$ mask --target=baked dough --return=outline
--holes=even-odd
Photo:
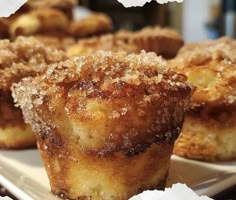
[[[32,78],[28,78],[13,86],[14,99],[23,111],[26,122],[30,124],[37,134],[38,144],[50,181],[52,192],[64,198],[77,199],[83,199],[126,200],[135,194],[146,189],[163,188],[167,175],[174,142],[180,132],[185,112],[189,105],[191,88],[186,82],[186,77],[178,74],[168,68],[165,61],[153,53],[147,53],[143,52],[137,55],[120,52],[116,53],[100,51],[93,54],[76,57],[61,63],[52,65],[39,76]]]
[[[210,161],[225,160],[232,160],[236,158],[236,73],[236,41],[225,37],[216,40],[203,42],[198,44],[189,44],[182,48],[176,58],[170,61],[169,64],[175,68],[177,72],[185,74],[188,78],[189,83],[197,87],[192,97],[192,101],[191,110],[187,113],[183,127],[182,132],[175,145],[174,153],[178,155],[190,158]]]

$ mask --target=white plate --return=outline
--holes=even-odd
[[[14,195],[18,198],[24,200],[40,200],[44,199],[57,200],[59,199],[50,193],[50,187],[48,178],[42,164],[38,151],[34,149],[32,150],[8,151],[0,150],[0,184],[10,191]],[[174,183],[180,182],[185,183],[190,187],[194,188],[197,193],[202,195],[203,194],[210,196],[215,194],[235,184],[236,184],[236,162],[220,163],[207,163],[185,159],[172,155],[170,172],[167,185],[170,186]]]

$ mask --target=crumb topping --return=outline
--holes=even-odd
[[[188,78],[189,82],[197,88],[193,96],[193,103],[198,105],[209,102],[216,102],[230,104],[234,104],[236,99],[236,41],[226,37],[224,37],[217,40],[212,41],[208,41],[197,44],[189,44],[184,46],[180,51],[176,58],[170,61],[169,64],[175,68],[179,72],[185,74]]]
[[[45,47],[42,43],[32,37],[27,38],[25,37],[18,37],[13,43],[8,40],[0,40],[0,77],[1,75],[0,84],[0,90],[9,91],[12,83],[17,82],[22,78],[26,76],[34,75],[44,67],[49,64],[65,60],[66,57],[62,51],[53,50],[53,49]]]
[[[84,151],[93,149],[97,154],[104,154],[108,152],[123,150],[123,151],[136,153],[150,146],[153,142],[160,143],[164,142],[173,143],[180,130],[179,126],[182,122],[183,118],[183,112],[188,108],[191,88],[186,82],[186,77],[176,73],[167,67],[166,61],[152,53],[141,52],[140,54],[128,54],[124,52],[110,52],[100,51],[93,54],[74,57],[66,61],[51,65],[42,72],[39,76],[26,78],[12,87],[13,92],[13,96],[18,106],[22,108],[25,120],[32,125],[35,132],[42,133],[48,133],[53,128],[61,125],[55,125],[56,119],[51,120],[50,115],[59,117],[63,114],[76,132],[81,133],[80,138]],[[96,146],[95,142],[86,142],[89,134],[90,130],[93,132],[91,138],[96,138],[99,144]],[[123,123],[126,121],[125,125],[113,126],[119,122]],[[129,124],[127,121],[132,115],[132,120]],[[96,122],[98,131],[93,127]],[[142,148],[139,144],[145,144]],[[82,135],[85,131],[88,134]],[[78,124],[82,123],[81,128]]]

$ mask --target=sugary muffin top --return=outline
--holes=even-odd
[[[34,75],[44,67],[49,64],[61,61],[66,59],[64,52],[56,50],[46,47],[39,41],[32,37],[18,37],[15,41],[11,42],[8,40],[0,40],[0,77],[1,75],[0,84],[0,90],[5,91],[9,91],[12,83],[18,82],[22,78],[27,76]]]
[[[176,58],[175,58],[169,62],[169,65],[173,67],[178,72],[184,74],[188,77],[189,82],[197,88],[193,95],[193,104],[197,106],[207,103],[212,104],[226,104],[231,105],[235,104],[236,100],[236,41],[226,37],[224,37],[217,40],[202,42],[203,43],[189,44],[184,46],[179,52]]]

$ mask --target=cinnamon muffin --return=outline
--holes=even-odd
[[[10,88],[12,84],[17,82],[21,80],[21,78],[29,76],[33,76],[45,66],[45,65],[63,60],[65,57],[64,53],[54,50],[47,48],[38,41],[33,38],[18,37],[15,42],[11,42],[8,40],[0,40],[0,77],[1,75],[0,84],[0,148],[23,148],[33,146],[35,146],[36,142],[35,137],[30,127],[24,123],[21,111],[19,108],[14,107],[13,99],[12,98]]]
[[[69,21],[66,15],[62,12],[58,10],[49,8],[47,9],[43,8],[45,9],[39,9],[33,10],[27,13],[20,15],[11,23],[9,28],[10,32],[10,36],[13,38],[20,35],[29,36],[27,35],[43,34],[57,36],[64,36],[68,35],[67,32],[67,28],[69,25]]]
[[[46,9],[51,8],[59,10],[66,14],[68,18],[72,18],[73,16],[73,15],[72,11],[74,6],[76,6],[77,2],[77,0],[42,0],[28,0],[26,4],[25,4],[21,10],[31,10],[42,9]]]
[[[236,41],[225,37],[214,41],[208,41],[197,44],[189,44],[182,48],[176,58],[170,61],[169,64],[175,68],[177,72],[185,74],[192,85],[196,86],[196,91],[193,93],[192,100],[191,110],[187,113],[181,134],[175,144],[174,153],[178,155],[190,158],[210,161],[227,160],[232,160],[236,158],[236,73]]]
[[[110,34],[102,35],[98,37],[87,38],[79,40],[76,44],[72,45],[67,48],[67,54],[69,57],[86,53],[93,53],[99,50],[108,50],[117,52],[118,51],[125,51],[128,53],[138,53],[142,50],[149,52],[154,52],[158,55],[160,55],[166,58],[170,58],[175,56],[180,47],[183,45],[183,41],[181,37],[178,33],[171,29],[156,27],[147,27],[135,32],[124,30],[119,31],[114,34]]]
[[[13,86],[14,99],[22,109],[26,122],[30,124],[37,135],[39,149],[50,180],[52,192],[62,197],[72,199],[84,199],[125,200],[143,190],[164,187],[169,166],[174,142],[180,131],[185,111],[189,104],[191,87],[186,83],[186,77],[178,74],[168,68],[165,61],[153,53],[142,53],[138,55],[133,54],[105,52],[101,51],[93,54],[73,58],[62,63],[51,65],[44,73],[34,78],[27,78]]]
[[[168,28],[162,28],[158,26],[154,26],[156,27],[146,27],[137,32],[125,31],[123,30],[116,33],[116,37],[120,40],[122,40],[137,47],[138,51],[143,50],[147,51],[148,52],[154,52],[158,55],[161,55],[167,59],[175,57],[178,51],[183,45],[184,43],[182,38],[175,30]]]
[[[78,38],[91,36],[94,35],[98,35],[104,33],[110,32],[112,29],[112,22],[111,18],[107,15],[103,13],[92,13],[87,17],[83,19],[76,21],[71,21],[70,25],[68,30],[71,36]]]

